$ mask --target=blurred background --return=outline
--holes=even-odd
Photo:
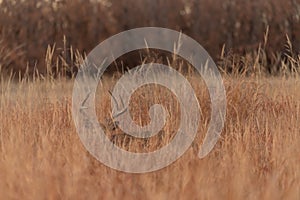
[[[76,71],[79,62],[76,58],[87,54],[102,41],[113,35],[122,31],[138,27],[153,26],[164,27],[181,31],[198,41],[209,53],[221,67],[228,67],[233,63],[240,68],[255,64],[257,57],[267,73],[274,74],[278,73],[280,66],[289,59],[299,59],[298,53],[300,48],[300,0],[257,0],[253,1],[239,0],[97,0],[0,0],[0,64],[2,71],[10,72],[33,73],[37,71],[42,74],[46,73],[47,69],[56,67],[56,71],[63,69],[71,73]]]

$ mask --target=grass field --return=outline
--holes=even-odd
[[[181,158],[171,165],[159,171],[140,175],[119,172],[105,166],[93,158],[82,145],[76,132],[71,113],[73,80],[39,80],[18,82],[2,80],[0,86],[0,193],[2,199],[295,199],[299,199],[300,195],[300,82],[299,78],[249,78],[224,75],[224,82],[227,93],[227,115],[225,125],[221,137],[213,151],[205,158],[201,160],[196,156],[207,126],[210,108],[208,95],[206,89],[200,85],[196,76],[189,77],[190,82],[194,86],[203,114],[197,137],[194,144]],[[104,78],[103,85],[98,92],[103,94],[96,107],[99,118],[104,127],[109,127],[105,119],[109,114],[110,95],[105,92],[112,87],[111,78]],[[151,100],[152,92],[155,92],[155,97],[164,103],[164,91],[146,87],[142,91],[145,98],[140,99],[139,92],[133,97],[132,104],[138,103],[146,108]],[[147,112],[143,108],[139,119],[147,121]],[[153,139],[148,150],[159,147],[158,142]],[[133,142],[130,148],[139,151],[138,143]],[[176,121],[176,115],[171,113],[169,124]],[[171,109],[175,105],[172,100],[164,104]],[[128,143],[118,143],[127,149]]]
[[[300,0],[263,0],[249,1],[227,0],[139,0],[0,0],[0,199],[175,199],[226,199],[230,200],[241,199],[300,200],[300,36]],[[97,89],[95,110],[101,126],[112,143],[127,151],[143,153],[152,152],[163,147],[172,141],[180,124],[180,105],[176,97],[171,91],[153,84],[140,87],[131,97],[129,110],[132,118],[138,125],[145,126],[150,122],[149,109],[153,104],[161,104],[166,108],[168,115],[164,128],[156,135],[148,139],[135,138],[123,133],[111,117],[111,91],[125,70],[141,64],[158,63],[172,66],[183,74],[192,86],[201,107],[201,118],[196,137],[188,151],[174,163],[158,171],[142,174],[133,174],[116,171],[97,161],[84,147],[77,133],[72,113],[72,100],[74,79],[84,60],[92,49],[100,42],[117,33],[134,28],[149,26],[164,27],[179,31],[193,38],[209,52],[221,72],[226,92],[227,103],[225,124],[221,136],[212,152],[202,160],[197,157],[209,126],[211,108],[209,94],[203,80],[190,69],[187,61],[171,52],[151,48],[133,51],[118,57],[106,70]]]

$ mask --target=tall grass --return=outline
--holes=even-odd
[[[300,199],[300,134],[300,90],[299,69],[300,65],[299,48],[299,2],[295,0],[284,2],[280,0],[250,1],[163,0],[129,1],[108,0],[102,1],[71,0],[57,1],[42,1],[2,0],[0,7],[0,191],[2,199],[206,199]],[[156,85],[148,85],[138,89],[131,98],[130,105],[133,120],[142,126],[150,122],[148,108],[155,103],[163,104],[169,113],[165,128],[159,134],[147,140],[134,138],[122,132],[111,118],[110,99],[110,92],[126,67],[133,67],[138,64],[156,62],[170,65],[180,71],[189,81],[194,89],[201,106],[201,119],[196,138],[188,151],[176,162],[160,171],[138,175],[122,173],[109,168],[95,160],[82,145],[76,132],[71,113],[74,76],[87,53],[102,40],[120,31],[141,26],[160,26],[180,30],[195,38],[213,55],[222,74],[227,94],[227,105],[225,126],[216,147],[206,158],[199,160],[197,154],[207,130],[211,111],[209,95],[203,81],[184,60],[169,53],[146,49],[142,51],[129,53],[119,58],[107,70],[114,73],[106,73],[98,87],[96,98],[96,109],[98,120],[110,140],[125,150],[136,152],[146,152],[153,151],[169,143],[174,136],[180,120],[179,105],[174,95],[169,91]]]
[[[72,120],[71,109],[72,81],[60,78],[55,81],[38,79],[27,81],[23,79],[18,83],[12,81],[2,80],[0,84],[0,178],[0,193],[3,199],[119,199],[169,199],[173,198],[188,199],[297,199],[300,194],[299,188],[300,184],[300,153],[299,149],[300,141],[299,133],[300,111],[299,78],[263,78],[234,76],[223,74],[227,95],[227,115],[224,129],[216,147],[206,158],[198,160],[197,153],[208,124],[210,110],[209,97],[206,89],[197,76],[193,74],[186,76],[194,88],[201,105],[202,117],[197,137],[189,151],[175,163],[159,171],[140,175],[128,174],[116,171],[105,166],[97,161],[88,153],[79,140]],[[114,142],[127,150],[140,152],[151,151],[169,142],[178,119],[176,100],[164,90],[153,85],[145,87],[135,93],[131,101],[133,117],[139,123],[145,123],[149,120],[147,110],[152,103],[159,102],[165,105],[170,112],[170,117],[164,134],[148,141],[145,151],[145,142],[130,137],[124,138],[118,129],[114,130],[109,128],[110,104],[109,91],[118,78],[106,77],[99,86],[97,93],[97,112],[100,122],[107,132],[108,136],[116,135]]]

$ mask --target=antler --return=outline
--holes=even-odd
[[[117,109],[117,113],[112,116],[112,119],[114,119],[125,113],[128,109],[128,107],[125,107],[124,103],[122,99],[123,98],[119,98],[121,99],[122,108],[124,109],[120,109],[119,105],[116,98],[114,96],[111,91],[108,91],[111,96],[113,99],[116,105]]]

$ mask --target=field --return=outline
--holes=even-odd
[[[207,124],[209,109],[207,91],[198,85],[198,77],[193,76],[189,77],[191,84],[196,87],[195,91],[200,102],[203,114],[196,141],[184,156],[171,165],[159,171],[140,175],[122,173],[109,168],[100,163],[91,156],[82,145],[77,134],[73,123],[71,109],[71,101],[73,81],[61,79],[56,81],[46,80],[25,81],[18,83],[6,81],[1,81],[0,119],[1,123],[0,132],[0,192],[3,199],[138,199],[143,198],[152,199],[297,199],[300,195],[300,153],[299,149],[300,141],[300,103],[299,98],[300,80],[296,78],[245,78],[224,75],[224,82],[227,93],[227,115],[224,129],[215,149],[204,159],[198,159],[197,152]],[[101,122],[106,126],[102,113],[109,115],[107,106],[110,98],[108,92],[96,107]],[[112,87],[111,77],[107,77],[103,82],[104,91]],[[132,103],[140,100],[147,108],[148,100],[135,98]],[[143,93],[150,96],[155,89],[150,90],[146,88]],[[154,93],[157,98],[163,98],[163,91]],[[136,143],[132,143],[135,150],[140,150]],[[153,141],[152,148],[157,148],[158,144]],[[121,141],[121,145],[126,148],[127,144]],[[147,111],[143,110],[143,115],[147,115]]]
[[[140,1],[126,0],[0,0],[0,199],[198,199],[277,199],[300,200],[300,46],[300,0],[260,0],[252,1],[230,0],[146,0]],[[73,89],[77,73],[89,52],[102,41],[117,33],[134,28],[150,26],[163,27],[179,31],[193,38],[207,50],[214,60],[221,74],[226,91],[226,116],[220,138],[211,152],[203,159],[197,158],[209,125],[212,109],[208,90],[203,80],[184,59],[169,52],[146,48],[139,51],[132,51],[118,58],[109,66],[97,87],[95,108],[97,119],[109,140],[117,146],[128,152],[149,153],[164,147],[174,139],[181,120],[180,105],[177,98],[169,89],[153,84],[149,84],[139,88],[131,95],[129,110],[133,121],[140,126],[148,125],[151,120],[149,108],[155,104],[162,104],[168,113],[165,125],[157,135],[144,139],[131,136],[123,132],[112,116],[111,99],[115,98],[111,93],[116,83],[125,71],[141,64],[158,63],[169,65],[181,73],[191,85],[199,102],[201,118],[195,139],[186,153],[169,166],[154,172],[139,174],[121,172],[110,168],[95,159],[83,145],[77,132],[73,116]],[[175,86],[178,82],[170,82]]]

